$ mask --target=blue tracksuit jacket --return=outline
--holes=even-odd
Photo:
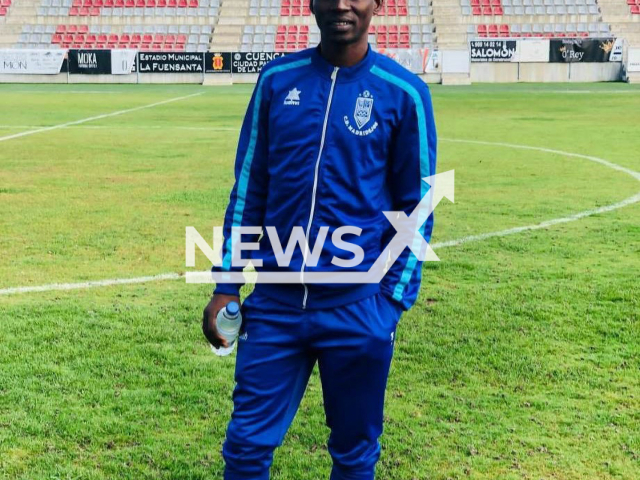
[[[429,188],[421,179],[436,173],[436,134],[429,90],[424,82],[392,60],[370,49],[362,61],[351,67],[334,67],[323,58],[316,47],[274,60],[262,69],[245,117],[238,146],[235,170],[236,176],[224,222],[223,264],[212,268],[218,271],[242,270],[231,266],[231,226],[274,226],[284,249],[294,228],[303,228],[312,250],[322,225],[330,228],[316,266],[304,264],[302,250],[297,246],[288,267],[279,267],[267,234],[260,239],[260,250],[250,252],[250,258],[261,259],[264,265],[257,270],[302,272],[300,284],[257,284],[256,290],[291,306],[306,309],[328,308],[346,304],[380,292],[407,310],[416,301],[421,277],[421,263],[407,247],[379,284],[304,284],[304,272],[323,271],[368,271],[396,231],[381,212],[402,210],[409,216]],[[354,255],[334,245],[331,235],[336,228],[347,225],[362,228],[360,236],[346,235],[343,239],[364,249],[364,261],[358,266],[344,269],[331,263],[334,257],[349,259]],[[214,293],[239,294],[239,284],[218,283]],[[433,225],[432,214],[423,226],[423,236],[429,242]],[[243,235],[242,242],[258,241],[259,235]]]

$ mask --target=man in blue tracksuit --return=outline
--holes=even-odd
[[[239,272],[231,260],[239,239],[232,234],[232,227],[255,226],[274,229],[281,243],[276,249],[270,235],[242,235],[242,242],[259,242],[259,248],[249,255],[259,272],[298,272],[300,279],[297,283],[258,283],[242,306],[243,324],[238,343],[233,399],[234,407],[223,447],[226,480],[268,480],[274,449],[279,446],[296,412],[315,362],[319,366],[327,424],[331,430],[328,449],[333,461],[331,480],[372,480],[380,452],[378,439],[382,432],[384,396],[393,351],[396,326],[403,311],[408,310],[416,300],[421,280],[421,263],[408,247],[402,252],[379,283],[307,283],[304,278],[314,272],[363,272],[367,272],[396,233],[382,211],[402,211],[410,216],[429,188],[421,179],[435,174],[436,136],[429,89],[420,79],[393,61],[371,50],[366,37],[372,15],[382,0],[313,0],[311,6],[321,32],[321,45],[273,61],[263,68],[252,96],[241,131],[235,167],[236,180],[225,216],[223,262],[215,272]],[[227,344],[215,331],[216,313],[230,301],[239,301],[239,283],[218,283],[203,316],[203,332],[214,347]],[[287,265],[279,264],[279,256],[296,230],[301,230],[309,246],[296,246]],[[432,214],[419,231],[429,242],[433,224]],[[344,225],[359,229],[338,239],[333,233]],[[360,252],[362,261],[351,262]]]

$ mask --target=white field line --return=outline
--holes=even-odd
[[[640,173],[630,169],[598,157],[568,152],[540,147],[505,143],[499,142],[493,142],[470,140],[443,138],[439,138],[439,140],[448,142],[457,143],[473,144],[491,146],[537,151],[588,160],[605,166],[614,170],[620,171],[625,173],[640,181]]]
[[[142,283],[154,281],[169,280],[175,280],[183,277],[183,275],[175,273],[169,273],[160,275],[130,278],[110,279],[95,281],[72,283],[59,283],[36,286],[8,288],[0,290],[0,295],[7,295],[19,293],[40,292],[55,290],[66,290],[81,289],[116,285]]]
[[[79,90],[13,90],[4,92],[0,88],[0,93],[11,94],[30,94],[34,93],[53,94],[104,94],[117,94],[138,93],[134,90],[124,91],[115,91],[107,90],[103,91],[97,90],[85,90],[87,91]]]
[[[205,92],[201,92],[189,95],[173,98],[150,104],[100,115],[90,117],[74,121],[47,127],[44,127],[17,133],[16,134],[0,137],[0,142],[49,131],[63,128],[88,122],[111,117],[142,110],[190,98],[201,95]]]
[[[468,236],[457,239],[431,244],[433,249],[452,247],[476,241],[480,241],[490,238],[507,236],[523,232],[547,228],[556,225],[570,222],[601,213],[605,213],[636,203],[640,202],[640,192],[630,197],[610,205],[588,210],[571,215],[541,222],[541,223],[482,234]],[[172,280],[184,278],[184,274],[171,273],[153,276],[119,279],[112,279],[86,282],[57,284],[49,284],[37,286],[19,287],[0,289],[0,296],[20,293],[39,292],[55,290],[66,290],[90,288],[126,284],[141,283],[164,280]],[[539,151],[584,159],[598,163],[612,169],[626,173],[640,181],[640,173],[600,158],[556,150],[530,146],[501,143],[441,138],[440,140],[452,142],[496,146]]]
[[[236,132],[240,132],[240,127],[204,127],[182,126],[174,126],[168,125],[164,126],[156,125],[153,126],[149,125],[73,125],[69,126],[61,127],[58,128],[71,129],[103,129],[114,130],[118,129],[143,130],[182,130],[205,131],[222,131],[226,132],[231,131]],[[0,129],[18,129],[35,129],[44,128],[47,126],[37,125],[0,125]]]
[[[538,224],[512,228],[500,231],[468,236],[448,241],[431,244],[433,250],[443,248],[461,245],[463,244],[495,237],[501,237],[515,234],[523,232],[547,228],[556,225],[575,221],[590,216],[611,211],[636,203],[640,202],[640,193],[635,195],[617,203],[590,210],[588,210],[564,217],[545,221]]]

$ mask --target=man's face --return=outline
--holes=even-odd
[[[374,11],[380,7],[382,0],[310,0],[310,7],[321,33],[322,40],[338,44],[349,44],[356,43],[368,35],[368,30]]]

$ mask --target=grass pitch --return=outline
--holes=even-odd
[[[422,291],[416,306],[401,319],[387,395],[385,431],[377,478],[386,480],[469,479],[636,479],[640,470],[640,282],[640,203],[546,228],[439,249],[440,262],[424,265]],[[251,87],[152,86],[0,85],[0,138],[194,94],[187,99],[11,139],[0,139],[0,288],[133,277],[184,271],[184,232],[187,225],[206,233],[221,222],[233,176],[234,148]],[[219,479],[223,469],[220,447],[231,409],[234,357],[213,357],[200,331],[200,318],[212,288],[178,280],[88,289],[0,295],[0,479]],[[640,88],[619,84],[432,87],[439,138],[439,171],[456,169],[456,204],[443,202],[436,211],[435,243],[562,218],[622,201],[640,192],[640,183],[629,175],[592,161],[552,152],[514,148],[525,145],[601,158],[640,172]],[[276,480],[323,479],[330,469],[319,379],[314,371],[305,399],[284,443],[276,453],[272,476]],[[205,257],[198,257],[199,269],[208,268]]]

